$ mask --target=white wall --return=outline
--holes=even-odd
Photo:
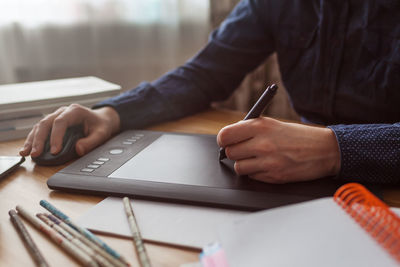
[[[209,2],[205,0],[42,0],[8,0],[0,2],[0,84],[90,75],[94,75],[119,84],[125,89],[135,87],[141,80],[153,80],[165,72],[183,63],[206,43],[211,27],[209,21]]]

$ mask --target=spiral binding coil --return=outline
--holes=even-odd
[[[334,200],[349,214],[356,220],[359,225],[363,228],[382,246],[400,263],[400,219],[396,214],[392,212],[388,206],[376,197],[362,185],[355,183],[349,183],[339,188],[334,195]]]

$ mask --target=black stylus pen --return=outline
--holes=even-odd
[[[272,85],[267,87],[267,88],[248,113],[243,120],[247,120],[259,117],[270,102],[276,93],[278,87],[276,84],[272,84]],[[220,161],[226,158],[225,150],[224,148],[220,148],[219,155],[219,159]]]

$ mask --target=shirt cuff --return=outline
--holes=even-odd
[[[180,116],[175,111],[158,91],[157,89],[153,87],[150,83],[145,82],[140,84],[137,88],[127,91],[121,94],[103,101],[91,107],[94,109],[100,108],[105,106],[109,106],[115,109],[119,115],[121,123],[121,130],[134,129],[138,129],[146,127],[150,125],[166,121]]]
[[[390,183],[392,184],[399,183],[400,179],[400,124],[361,124],[359,125],[333,125],[328,127],[335,133],[339,147],[341,156],[341,168],[339,173],[336,178],[339,179],[361,182],[382,183]]]

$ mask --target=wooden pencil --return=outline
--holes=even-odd
[[[127,217],[131,232],[136,251],[139,258],[140,265],[143,267],[151,267],[150,259],[149,258],[147,253],[140,233],[139,228],[136,221],[129,198],[124,196],[123,200],[125,212]]]
[[[36,265],[36,266],[43,267],[47,267],[49,266],[34,242],[18,215],[15,211],[16,210],[10,210],[9,213],[11,221],[26,246],[34,261]]]
[[[98,267],[97,262],[91,258],[91,257],[75,247],[74,245],[50,227],[37,218],[22,207],[18,205],[16,208],[19,214],[47,236],[54,242],[61,247],[68,253],[76,259],[85,266]]]
[[[57,222],[54,220],[49,218],[49,215],[42,213],[40,214],[36,214],[36,216],[63,236],[68,239],[71,243],[75,244],[76,246],[94,259],[102,266],[107,267],[111,267],[115,266],[108,261],[90,247],[85,244],[77,237],[73,235],[66,230],[61,227],[59,222]]]
[[[70,227],[77,231],[81,234],[86,238],[104,250],[108,254],[112,257],[114,257],[117,266],[129,266],[129,264],[120,254],[110,247],[98,237],[85,228],[81,227],[77,224],[72,221],[69,217],[46,200],[41,200],[40,205],[46,209],[55,216],[60,219]]]

